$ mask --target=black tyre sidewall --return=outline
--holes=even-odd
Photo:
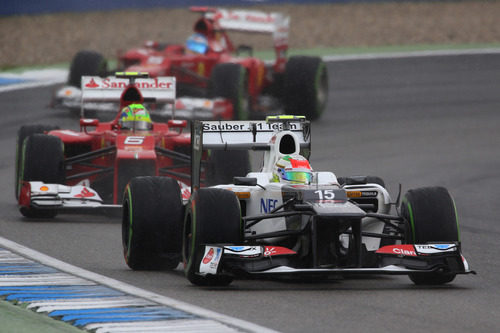
[[[243,232],[240,207],[239,202],[235,194],[229,190],[210,188],[203,188],[196,191],[192,196],[188,204],[184,226],[183,259],[185,266],[185,273],[190,282],[197,285],[227,285],[232,281],[232,277],[221,275],[212,275],[202,276],[196,274],[196,268],[200,263],[202,259],[199,247],[204,244],[238,244],[242,242],[243,238]],[[191,237],[187,237],[190,233]]]
[[[210,79],[210,88],[212,97],[221,97],[229,99],[233,105],[233,118],[236,120],[248,120],[250,115],[250,108],[246,70],[242,65],[233,63],[225,63],[216,65],[212,71]]]
[[[408,240],[413,243],[420,244],[430,242],[456,242],[460,240],[459,234],[458,223],[454,202],[448,191],[442,187],[429,187],[410,190],[406,193],[402,201],[401,210],[403,216],[410,222],[411,236]]]
[[[68,78],[68,84],[80,88],[81,86],[81,76],[99,76],[103,77],[107,75],[107,62],[105,58],[100,54],[94,51],[82,50],[77,53],[74,57],[70,66]]]
[[[423,244],[431,242],[460,242],[460,237],[458,223],[454,201],[448,191],[442,187],[427,187],[417,189],[409,190],[403,198],[400,211],[402,216],[408,221],[408,229],[407,242],[414,244]],[[449,274],[437,272],[433,273],[417,273],[409,275],[410,279],[417,285],[438,285],[450,282],[455,278],[455,274]]]
[[[325,63],[318,57],[296,56],[289,59],[286,66],[284,78],[284,99],[285,113],[295,115],[303,115],[310,120],[315,120],[319,118],[323,112],[326,106],[328,94],[328,77]],[[317,96],[322,96],[322,99]]]
[[[134,177],[125,188],[123,202],[122,229],[122,241],[125,260],[128,266],[135,270],[149,270],[172,269],[178,265],[181,258],[183,209],[179,185],[176,180],[166,177],[145,177]]]
[[[19,176],[19,182],[26,181],[41,181],[45,183],[64,184],[65,180],[63,144],[59,137],[49,135],[36,133],[31,135],[24,140],[22,148]],[[40,209],[23,207],[19,209],[24,216],[34,218],[48,218],[53,217],[57,214],[57,210],[47,209]]]
[[[28,137],[33,134],[39,134],[60,128],[52,125],[26,125],[19,128],[17,135],[16,148],[16,154],[15,177],[15,195],[16,201],[19,197],[19,193],[21,184],[20,180],[20,175],[21,163],[23,147],[24,140]]]

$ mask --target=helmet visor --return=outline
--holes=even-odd
[[[197,39],[190,39],[186,41],[186,48],[196,53],[203,54],[205,54],[208,48],[206,41]]]
[[[312,175],[310,172],[298,171],[284,171],[283,175],[282,173],[282,178],[285,180],[297,183],[308,184],[310,183],[312,179]]]

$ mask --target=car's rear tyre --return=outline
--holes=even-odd
[[[233,118],[236,120],[248,120],[250,116],[250,99],[248,91],[248,79],[245,68],[239,64],[231,63],[221,63],[223,64],[218,64],[212,69],[210,80],[211,97],[221,97],[229,99],[233,106]]]
[[[41,181],[47,183],[64,184],[65,180],[63,144],[59,137],[43,134],[32,134],[25,139],[22,146],[20,154],[20,169],[18,173],[18,182],[20,185],[24,181]],[[23,216],[31,218],[50,218],[57,215],[57,210],[51,209],[42,209],[31,207],[20,207],[20,211]]]
[[[79,88],[81,87],[81,77],[85,75],[86,76],[98,76],[105,77],[107,74],[107,62],[105,58],[100,54],[94,51],[82,50],[77,53],[74,57],[70,66],[69,74],[68,79],[68,84],[72,86]]]
[[[328,94],[328,75],[325,63],[318,57],[300,56],[290,57],[286,65],[284,79],[284,105],[286,114],[299,115],[304,115],[307,119],[312,120],[318,119],[323,112],[326,106]]]
[[[16,149],[16,154],[15,177],[15,195],[16,201],[19,197],[19,193],[21,184],[20,181],[20,174],[19,174],[21,167],[22,150],[23,144],[25,139],[31,135],[39,133],[39,134],[47,132],[59,128],[59,127],[51,125],[25,125],[20,127],[17,134]]]
[[[212,275],[208,274],[203,276],[196,273],[202,259],[203,254],[199,251],[202,244],[240,244],[243,238],[243,233],[239,201],[234,193],[228,190],[213,188],[203,188],[198,190],[193,194],[189,203],[186,209],[186,215],[184,223],[183,240],[183,258],[186,276],[190,282],[196,285],[213,286],[221,286],[230,284],[234,277],[227,275]]]
[[[221,150],[211,150],[207,161],[208,165],[206,171],[206,185],[211,186],[221,184],[228,184],[233,182],[233,178],[236,176],[244,177],[250,170],[249,154],[247,150],[231,150],[227,151]]]
[[[163,270],[174,269],[179,263],[181,259],[183,206],[179,186],[176,180],[166,177],[146,177],[134,177],[126,187],[123,198],[122,219],[122,241],[125,260],[128,266],[134,270]]]
[[[426,187],[410,190],[408,191],[403,198],[400,209],[401,215],[408,223],[409,227],[407,241],[414,244],[424,244],[430,242],[457,242],[460,240],[458,223],[454,201],[448,191],[442,187]],[[417,285],[437,285],[450,282],[454,279],[456,274],[441,272],[426,274],[409,274],[410,279]]]

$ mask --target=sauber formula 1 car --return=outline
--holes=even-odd
[[[308,278],[358,274],[407,274],[415,284],[442,284],[452,281],[457,274],[473,273],[462,254],[454,202],[447,190],[441,187],[428,187],[408,190],[395,214],[389,212],[398,205],[399,198],[394,204],[380,177],[337,177],[331,172],[315,171],[309,184],[291,184],[274,181],[277,161],[295,154],[309,155],[311,134],[309,121],[277,117],[272,121],[195,121],[192,126],[192,190],[190,200],[182,199],[177,182],[167,177],[141,177],[132,179],[126,188],[123,205],[122,235],[126,263],[133,269],[173,269],[182,259],[187,278],[195,285],[228,285],[234,278],[279,277],[299,276]],[[236,149],[264,151],[264,162],[260,172],[250,172],[244,177],[234,177],[234,184],[200,187],[201,157],[204,149]]]
[[[184,44],[169,44],[147,41],[143,47],[131,49],[118,56],[118,71],[149,72],[151,76],[175,76],[177,80],[177,94],[176,117],[199,119],[264,119],[265,115],[281,113],[294,114],[305,114],[311,120],[318,118],[326,106],[328,90],[328,80],[326,66],[319,57],[293,56],[287,59],[286,54],[288,47],[289,17],[278,13],[266,13],[258,11],[215,9],[207,7],[192,7],[192,11],[201,13],[201,17],[194,24],[195,35]],[[80,78],[85,75],[97,75],[105,77],[108,73],[107,62],[103,56],[93,51],[84,50],[77,53],[72,61],[67,86],[56,92],[54,104],[73,108],[79,108]],[[244,45],[235,47],[227,34],[228,30],[272,34],[276,58],[271,65],[258,58],[252,56],[252,47]],[[169,107],[161,111],[168,115],[173,111]]]
[[[116,77],[101,78],[96,76],[82,78],[82,106],[87,102],[98,103],[117,102],[117,114],[114,120],[107,122],[85,118],[83,108],[79,131],[57,129],[53,126],[37,125],[22,126],[18,132],[16,162],[16,196],[22,214],[27,217],[54,217],[59,210],[65,209],[111,207],[119,207],[125,186],[132,177],[143,175],[167,175],[176,179],[179,183],[184,197],[189,198],[190,168],[190,134],[182,132],[186,126],[186,120],[170,120],[166,123],[153,122],[149,119],[144,128],[125,126],[120,122],[121,110],[127,106],[143,102],[162,103],[175,103],[175,78],[171,77],[148,78],[147,73],[117,73]],[[218,168],[219,174],[211,172],[212,181],[220,181],[231,172],[224,168],[229,164],[225,163]],[[212,162],[223,159],[222,155],[212,154]]]

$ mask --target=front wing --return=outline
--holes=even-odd
[[[297,267],[296,252],[287,248],[276,246],[244,246],[206,245],[199,248],[201,260],[197,271],[198,275],[231,275],[237,277],[245,277],[298,276],[302,275],[313,276],[361,274],[379,274],[404,275],[418,273],[427,273],[442,272],[446,274],[461,274],[476,273],[470,269],[466,260],[460,252],[460,246],[456,243],[444,243],[440,244],[406,244],[381,247],[376,253],[378,263],[376,267]]]
[[[118,208],[122,205],[115,205],[103,204],[103,201],[97,192],[88,186],[82,185],[69,186],[58,184],[49,184],[37,181],[31,181],[29,182],[24,182],[21,191],[19,199],[19,206],[22,207],[41,209],[84,209],[107,208]]]

